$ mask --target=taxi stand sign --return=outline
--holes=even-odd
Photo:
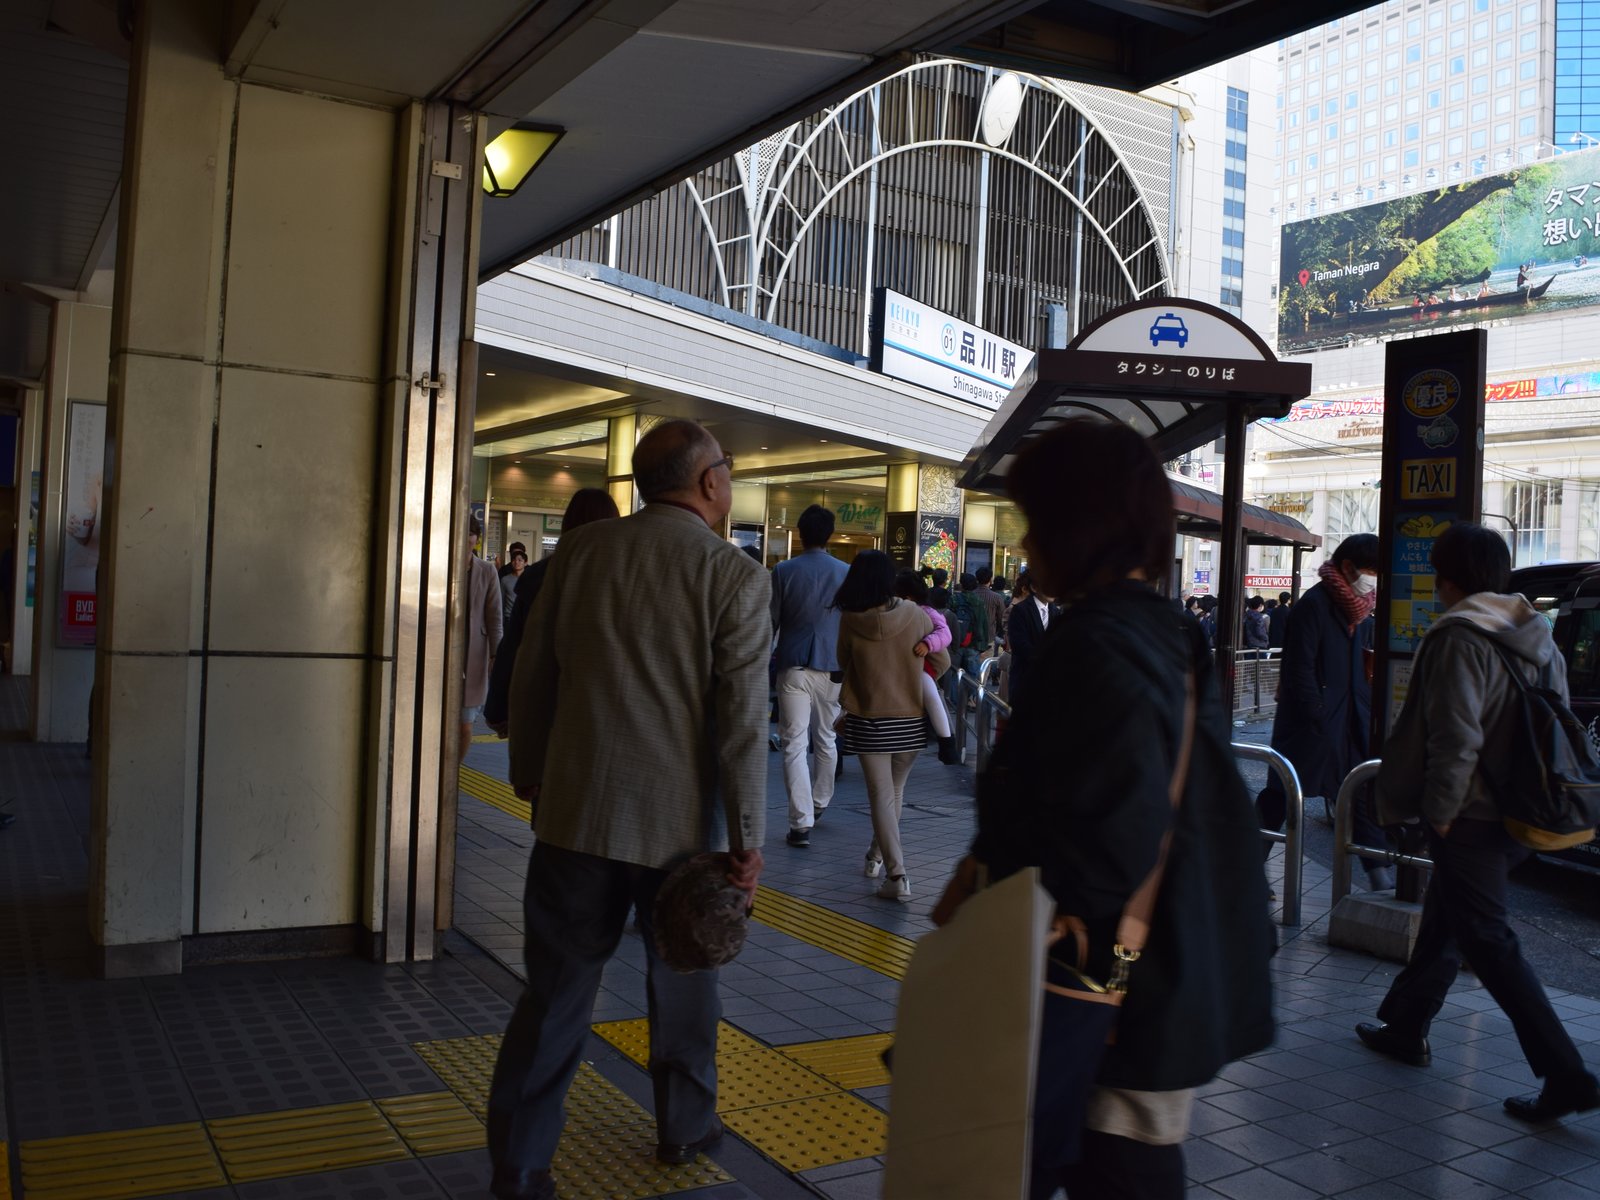
[[[1417,646],[1439,612],[1431,561],[1432,541],[1455,521],[1477,521],[1481,504],[1483,399],[1485,392],[1487,330],[1476,329],[1389,342],[1386,349],[1383,475],[1379,528],[1382,562],[1377,620],[1373,753],[1377,754],[1403,703]]]

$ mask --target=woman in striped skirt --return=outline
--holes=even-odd
[[[905,903],[911,896],[898,832],[904,786],[914,761],[926,744],[922,698],[922,662],[915,647],[934,630],[932,621],[916,603],[895,598],[896,574],[891,560],[881,551],[863,551],[855,557],[832,605],[842,612],[837,654],[843,675],[841,694],[844,748],[859,757],[867,787],[875,836],[867,854],[865,873],[870,879],[885,875],[876,895]]]

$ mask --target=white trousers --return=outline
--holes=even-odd
[[[834,725],[840,715],[840,685],[831,681],[827,671],[796,667],[779,671],[777,679],[779,737],[791,830],[810,830],[817,816],[831,801],[834,789],[837,754]],[[812,759],[808,769],[806,758],[808,728]]]

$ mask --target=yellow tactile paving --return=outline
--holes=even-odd
[[[882,1112],[841,1089],[887,1083],[887,1075],[876,1055],[889,1040],[887,1034],[779,1048],[767,1046],[724,1022],[719,1025],[717,1064],[720,1113],[725,1123],[763,1153],[792,1171],[882,1154],[887,1121]],[[597,1024],[594,1031],[641,1066],[649,1059],[647,1022],[638,1019]],[[838,1079],[812,1067],[812,1061],[827,1067]],[[871,1055],[876,1069],[867,1063]]]
[[[378,1100],[378,1107],[414,1154],[420,1157],[481,1148],[485,1145],[485,1126],[452,1092],[437,1092]]]
[[[765,887],[759,887],[752,916],[755,920],[797,939],[826,950],[840,957],[898,980],[903,978],[914,944],[912,940],[835,912],[820,905]]]
[[[890,1084],[890,1076],[882,1061],[881,1054],[893,1041],[892,1035],[885,1033],[782,1046],[777,1048],[780,1053],[843,1088],[851,1090]]]
[[[0,1141],[0,1200],[11,1200],[10,1175],[10,1170],[7,1143]]]
[[[732,1181],[732,1177],[704,1155],[684,1166],[667,1167],[654,1160],[656,1130],[652,1115],[585,1063],[580,1067],[566,1098],[567,1125],[552,1164],[560,1200],[623,1200],[685,1191]],[[500,1041],[497,1034],[413,1044],[415,1049],[452,1089],[464,1109],[482,1118],[486,1110],[487,1094]],[[757,1047],[761,1044],[734,1031],[737,1036]]]
[[[458,770],[458,790],[501,810],[525,823],[531,821],[532,809],[529,803],[518,798],[509,784],[466,766],[460,766]]]
[[[27,1200],[124,1200],[220,1186],[228,1183],[203,1127],[198,1122],[25,1142],[18,1144],[23,1193]]]
[[[828,1095],[723,1113],[724,1124],[786,1169],[793,1172],[884,1154],[886,1143],[887,1114],[855,1096],[837,1090]]]
[[[648,1022],[643,1018],[597,1023],[592,1030],[640,1066],[648,1066]],[[718,1024],[718,1045],[717,1052],[719,1063],[727,1055],[765,1049],[765,1044],[725,1022]]]
[[[413,1044],[414,1050],[479,1120],[487,1121],[487,1098],[494,1066],[501,1040],[500,1035],[490,1035],[440,1040]]]
[[[207,1125],[231,1181],[240,1182],[339,1169],[411,1157],[404,1142],[372,1101],[356,1102],[208,1121]]]
[[[915,942],[909,939],[835,912],[823,906],[765,887],[758,888],[753,918],[764,925],[897,980],[903,978]],[[517,798],[509,784],[462,765],[459,769],[458,790],[524,821],[531,820],[531,805]]]
[[[472,744],[479,744],[501,742],[506,741],[498,735],[492,733],[475,735],[471,739]]]

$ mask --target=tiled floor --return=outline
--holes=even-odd
[[[1186,1157],[1192,1196],[1276,1200],[1323,1196],[1353,1200],[1519,1196],[1537,1200],[1600,1195],[1600,1112],[1539,1128],[1515,1122],[1500,1109],[1504,1096],[1537,1090],[1506,1020],[1483,990],[1464,974],[1433,1028],[1434,1065],[1419,1071],[1366,1052],[1352,1034],[1356,1021],[1370,1018],[1398,967],[1326,946],[1330,883],[1327,866],[1305,864],[1301,928],[1282,929],[1274,969],[1279,1034],[1273,1048],[1227,1068],[1198,1101]],[[877,900],[859,867],[872,834],[858,765],[848,762],[836,798],[805,851],[786,847],[782,781],[776,753],[770,756],[766,886],[911,938],[931,927],[927,915],[972,833],[971,770],[940,766],[930,752],[914,769],[902,828],[915,899],[907,906]],[[775,1046],[892,1027],[895,980],[758,925],[740,962],[723,972],[727,1022]],[[520,971],[520,886],[531,835],[515,818],[463,796],[458,904],[470,904],[508,967]],[[639,1014],[643,995],[637,939],[628,939],[608,975],[596,1019]],[[878,1196],[882,1165],[864,1160],[801,1174],[810,1187],[838,1200]],[[1591,1064],[1600,1064],[1600,1001],[1591,996],[1551,992]],[[474,746],[469,763],[484,774],[505,778],[504,747],[487,741]],[[1269,862],[1269,875],[1281,891],[1281,849]],[[887,1087],[857,1093],[887,1106]],[[1263,768],[1249,765],[1244,772],[1256,787]]]
[[[481,1105],[482,1059],[509,1014],[520,966],[520,895],[531,835],[514,816],[462,797],[457,925],[505,965],[452,934],[441,961],[390,968],[347,960],[199,968],[174,978],[104,982],[87,977],[84,933],[88,776],[80,748],[0,744],[0,794],[21,797],[18,823],[0,834],[0,1148],[0,1200],[21,1186],[23,1157],[45,1161],[41,1143],[78,1150],[55,1139],[160,1126],[212,1166],[213,1181],[189,1184],[188,1197],[482,1197],[488,1171],[482,1150],[425,1153],[411,1149],[393,1098],[433,1095],[448,1107]],[[1352,1024],[1370,1015],[1395,968],[1325,946],[1326,869],[1307,869],[1306,927],[1288,932],[1274,964],[1280,1033],[1272,1049],[1229,1067],[1200,1099],[1186,1156],[1195,1197],[1560,1197],[1600,1195],[1600,1115],[1532,1129],[1503,1115],[1501,1098],[1534,1087],[1507,1023],[1484,993],[1464,980],[1434,1027],[1435,1064],[1419,1071],[1370,1056],[1351,1035]],[[740,1062],[774,1085],[770,1105],[729,1067],[726,1098],[746,1105],[735,1123],[758,1145],[767,1127],[807,1121],[817,1128],[889,1105],[889,1088],[870,1069],[877,1042],[855,1042],[856,1065],[825,1086],[796,1072],[821,1071],[841,1050],[809,1044],[891,1031],[898,985],[891,955],[878,970],[768,926],[756,925],[742,958],[723,973],[725,1014]],[[970,772],[925,758],[914,770],[903,827],[916,897],[908,906],[879,901],[859,869],[871,832],[857,763],[849,763],[835,802],[803,852],[784,846],[783,796],[776,755],[771,755],[767,889],[874,927],[891,943],[923,933],[941,882],[971,836]],[[717,1172],[731,1179],[690,1193],[713,1200],[876,1197],[883,1167],[859,1119],[833,1136],[863,1139],[846,1160],[817,1166],[731,1136],[715,1154]],[[237,1118],[310,1109],[339,1114],[373,1139],[364,1159],[316,1170],[303,1154],[294,1174],[252,1178],[230,1142]],[[610,1024],[587,1048],[601,1087],[648,1110],[649,1079],[624,1050],[631,1026]],[[642,947],[630,935],[606,973],[595,1022],[626,1022],[643,1015]],[[1600,1058],[1600,1001],[1564,993],[1555,1000],[1592,1061]],[[476,1075],[440,1074],[438,1047],[476,1046]],[[504,778],[504,747],[488,742],[472,746],[470,765],[489,776]],[[91,1189],[82,1196],[150,1196],[151,1188]],[[774,1099],[792,1076],[797,1100]]]

